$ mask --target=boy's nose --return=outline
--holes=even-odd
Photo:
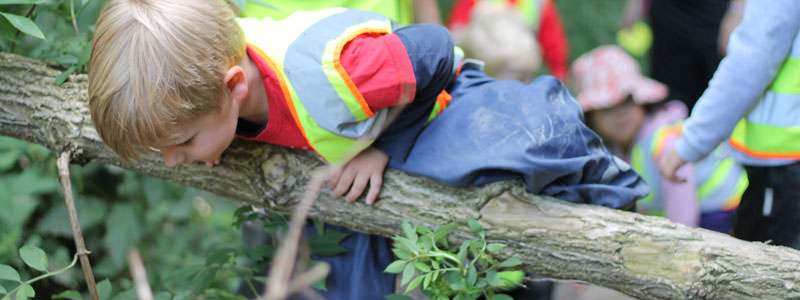
[[[172,167],[185,162],[185,158],[186,158],[185,154],[179,151],[166,151],[162,150],[162,156],[164,161],[167,166]]]

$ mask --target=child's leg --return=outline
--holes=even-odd
[[[746,167],[750,183],[742,196],[741,204],[737,209],[733,226],[733,235],[738,238],[751,241],[763,241],[772,240],[771,244],[787,246],[800,250],[800,196],[800,163],[794,163],[789,165],[773,167]]]
[[[575,202],[591,203],[619,208],[647,194],[648,188],[642,179],[625,163],[611,155],[603,146],[598,136],[584,125],[579,106],[561,83],[552,77],[544,76],[528,85],[519,82],[494,80],[477,70],[463,70],[451,90],[453,100],[448,108],[424,129],[405,163],[391,162],[390,167],[432,178],[447,185],[475,185],[493,181],[517,178],[524,178],[529,192],[548,195]]]

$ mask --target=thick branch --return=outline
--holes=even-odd
[[[709,231],[684,227],[663,219],[587,205],[578,205],[527,193],[519,182],[504,182],[469,188],[455,188],[438,185],[426,179],[389,170],[378,202],[373,206],[357,203],[349,204],[330,195],[325,189],[310,213],[313,218],[366,232],[389,236],[401,233],[399,224],[404,220],[433,227],[452,222],[463,225],[454,232],[459,239],[472,238],[465,224],[468,218],[477,218],[486,228],[490,239],[508,244],[503,255],[521,258],[527,271],[553,278],[582,280],[615,289],[632,296],[644,299],[777,299],[800,297],[800,252],[788,248],[743,241]],[[312,170],[323,164],[314,154],[268,145],[237,141],[224,155],[221,166],[208,168],[200,164],[167,168],[156,155],[136,164],[126,164],[102,144],[90,123],[87,106],[87,77],[83,75],[72,76],[61,88],[54,85],[54,77],[59,73],[40,62],[0,52],[0,134],[38,143],[56,151],[68,148],[76,154],[73,160],[85,162],[93,160],[206,190],[241,201],[258,204],[277,211],[287,212],[297,198],[301,197]]]

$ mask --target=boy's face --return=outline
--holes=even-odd
[[[172,133],[172,138],[159,143],[154,146],[161,154],[166,165],[171,167],[180,164],[201,161],[210,167],[219,164],[223,151],[229,147],[235,136],[236,127],[238,118],[238,112],[230,99],[224,100],[219,110],[210,112],[192,120],[176,126]]]

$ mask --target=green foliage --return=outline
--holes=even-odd
[[[507,269],[521,265],[520,259],[512,258],[500,262],[492,255],[506,246],[499,243],[487,243],[485,229],[476,221],[470,218],[468,226],[478,239],[464,241],[458,246],[449,244],[447,237],[456,224],[448,224],[433,231],[423,226],[413,226],[404,221],[402,227],[404,234],[393,237],[393,251],[398,258],[384,270],[389,273],[401,274],[401,283],[406,286],[406,293],[420,286],[423,292],[433,300],[450,299],[477,299],[482,296],[488,299],[512,299],[501,292],[520,285],[525,274],[521,271]],[[394,294],[385,297],[390,300],[410,299],[406,296]]]
[[[34,282],[66,272],[76,264],[78,257],[76,253],[72,260],[67,266],[55,271],[47,271],[47,256],[43,250],[35,246],[25,245],[19,249],[20,256],[27,266],[40,272],[44,272],[44,274],[28,280],[23,281],[17,270],[8,265],[0,264],[0,280],[11,281],[16,286],[8,290],[0,284],[0,295],[2,300],[12,299],[23,300],[30,298],[35,297],[36,293],[32,285]],[[105,280],[98,285],[104,287],[104,298],[100,299],[107,299],[110,294],[110,284]],[[64,294],[80,297],[80,294],[74,291],[65,291]],[[82,299],[80,298],[71,298],[74,299]]]

